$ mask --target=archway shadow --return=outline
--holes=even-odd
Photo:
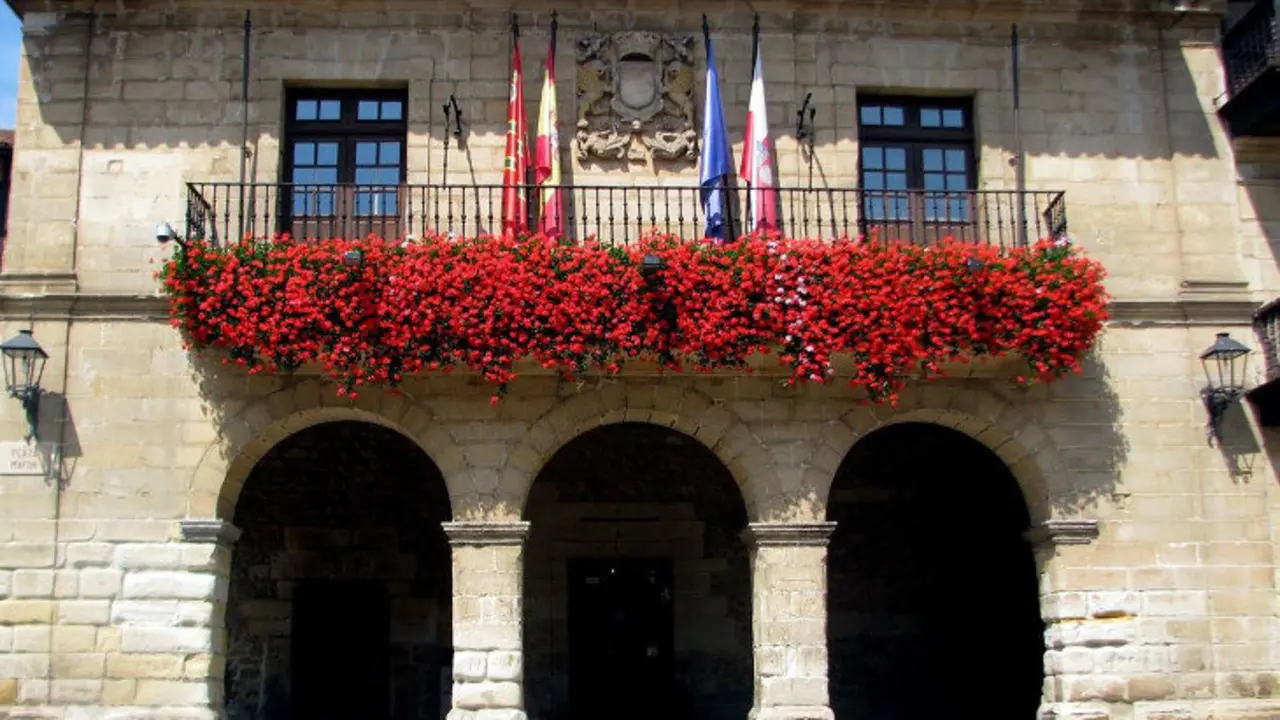
[[[439,468],[409,439],[383,427],[358,421],[317,424],[282,440],[255,465],[237,502],[235,520],[242,533],[233,552],[226,610],[227,660],[225,695],[227,717],[248,720],[285,720],[292,717],[347,716],[443,719],[448,710],[452,657],[452,566],[450,549],[441,524],[450,518],[449,500]]]
[[[1024,536],[1031,518],[1016,480],[997,455],[961,432],[932,423],[908,422],[881,428],[861,438],[843,462],[833,488],[827,518],[836,522],[828,559],[831,703],[837,717],[926,719],[954,713],[956,699],[994,675],[1000,678],[1001,692],[986,700],[992,717],[1030,717],[1040,704],[1043,681],[1044,625],[1040,617],[1037,565]],[[949,672],[930,680],[930,692],[920,691],[921,669],[947,667]],[[965,661],[977,647],[987,656],[981,663]]]
[[[593,717],[605,705],[616,718],[668,717],[676,720],[745,718],[753,702],[751,581],[747,547],[740,535],[748,520],[739,489],[720,460],[697,441],[671,429],[643,423],[620,423],[591,429],[559,449],[534,480],[525,513],[531,527],[525,550],[524,610],[526,702],[530,719]]]

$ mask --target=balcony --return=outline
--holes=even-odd
[[[1222,49],[1227,80],[1228,100],[1219,110],[1219,114],[1228,124],[1233,135],[1243,137],[1280,137],[1280,30],[1277,26],[1276,7],[1273,0],[1256,0],[1249,9],[1228,23],[1222,37]]]
[[[244,237],[265,238],[284,233],[306,239],[377,236],[410,239],[437,232],[467,236],[501,231],[503,189],[501,185],[311,185],[210,183],[189,183],[185,236],[219,245]],[[777,207],[782,234],[792,237],[824,238],[871,236],[884,240],[930,246],[948,237],[961,241],[1014,247],[1045,238],[1059,238],[1068,231],[1064,192],[873,190],[831,188],[780,188]],[[703,237],[704,219],[697,186],[616,187],[612,186],[564,186],[566,237],[577,241],[593,238],[605,245],[626,245],[652,230],[692,239]],[[741,230],[747,196],[745,188],[729,188],[728,216],[735,233]],[[527,198],[536,198],[531,188],[521,188]]]
[[[1255,312],[1253,325],[1256,335],[1260,340],[1265,372],[1265,382],[1248,392],[1248,398],[1258,412],[1260,425],[1267,427],[1280,426],[1280,298],[1265,304]]]

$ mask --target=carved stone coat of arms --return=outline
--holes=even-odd
[[[635,161],[693,159],[697,158],[697,134],[695,126],[693,94],[694,86],[693,37],[644,32],[623,32],[610,34],[591,34],[578,41],[577,48],[578,69],[577,92],[578,106],[576,140],[578,158],[584,160],[592,158]]]

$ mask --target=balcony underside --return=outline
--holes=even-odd
[[[1240,137],[1280,137],[1280,63],[1274,62],[1243,89],[1232,97],[1219,111],[1219,115],[1226,121],[1233,136]]]
[[[739,377],[755,377],[779,382],[792,376],[792,369],[779,360],[779,348],[767,354],[748,355],[746,368],[742,370],[725,369],[708,372],[699,371],[689,364],[679,371],[660,367],[657,363],[646,360],[628,360],[617,375],[590,367],[582,375],[582,379],[667,377],[714,377],[724,379]],[[1010,381],[1027,373],[1027,362],[1021,354],[1012,353],[997,357],[985,356],[968,361],[960,360],[940,365],[940,369],[948,379],[962,379]],[[853,376],[854,358],[846,353],[836,353],[831,360],[836,372],[831,378],[834,385],[841,385]],[[224,351],[206,351],[201,363],[208,372],[249,374],[233,365],[223,365],[222,358],[229,356]],[[534,359],[523,359],[516,362],[513,368],[518,377],[554,377],[557,373],[541,366]],[[326,370],[318,364],[307,364],[292,372],[294,376],[320,378],[327,376]],[[461,365],[449,375],[479,380],[479,374]],[[438,371],[405,379],[407,384],[420,380],[443,377]],[[924,377],[923,368],[917,368],[916,376]]]

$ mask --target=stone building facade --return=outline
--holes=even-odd
[[[1066,194],[1071,240],[1107,266],[1113,318],[1080,376],[1015,390],[1008,363],[979,364],[941,382],[912,384],[897,406],[867,406],[843,383],[792,390],[768,364],[749,374],[673,375],[637,369],[573,384],[529,367],[496,407],[485,384],[466,372],[413,378],[399,395],[368,392],[346,400],[319,374],[251,375],[183,351],[153,273],[174,247],[156,245],[156,223],[226,219],[242,212],[237,188],[349,171],[317,122],[373,101],[380,132],[402,134],[359,168],[396,173],[393,184],[474,186],[500,183],[510,67],[510,14],[519,12],[529,114],[534,117],[551,14],[558,9],[559,102],[567,183],[620,188],[696,182],[696,158],[680,155],[684,97],[700,118],[705,56],[699,34],[704,9],[713,32],[729,133],[739,154],[750,76],[752,9],[746,5],[350,2],[10,1],[23,18],[24,42],[9,221],[0,279],[4,336],[28,326],[49,354],[38,426],[41,471],[0,473],[0,718],[435,718],[493,720],[652,716],[791,720],[944,716],[1151,720],[1280,718],[1280,629],[1276,617],[1280,497],[1271,455],[1275,439],[1243,402],[1228,410],[1221,442],[1207,443],[1199,353],[1222,331],[1253,346],[1252,313],[1280,290],[1280,144],[1228,132],[1217,113],[1227,88],[1219,39],[1228,3],[1205,0],[1181,11],[1163,0],[1068,0],[1057,4],[936,0],[924,9],[880,2],[758,4],[761,49],[782,187],[854,188],[874,171],[864,150],[889,112],[958,112],[959,181],[973,189],[1016,191],[1019,149],[1028,191]],[[639,148],[609,149],[582,41],[621,32],[652,33],[677,57],[688,35],[693,89],[664,78],[674,111],[644,119]],[[28,427],[18,402],[0,402],[0,442],[20,443]],[[1009,26],[1018,25],[1020,109],[1014,122]],[[651,215],[652,194],[618,192],[623,208]],[[813,147],[792,126],[807,97]],[[454,98],[465,129],[456,135],[439,108]],[[229,194],[190,193],[188,184],[228,183]]]

